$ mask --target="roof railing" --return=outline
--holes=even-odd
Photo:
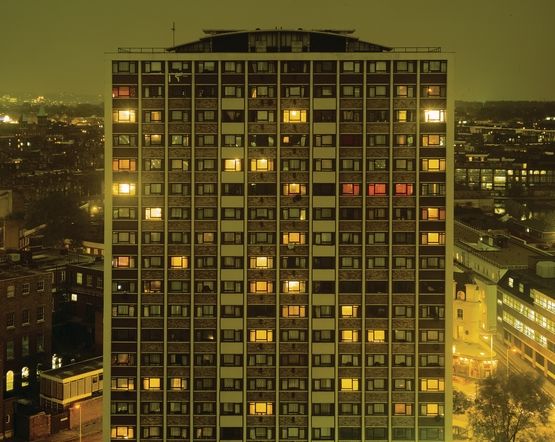
[[[118,47],[118,53],[163,53],[167,52],[167,48],[163,47]]]
[[[394,47],[392,48],[392,52],[405,52],[409,53],[420,52],[441,52],[441,47],[428,47],[422,46],[424,47]]]

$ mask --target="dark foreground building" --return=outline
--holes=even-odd
[[[106,200],[105,375],[112,387],[105,388],[104,428],[106,440],[374,440],[379,441],[450,440],[451,394],[450,390],[452,269],[453,133],[453,103],[450,56],[434,48],[390,48],[358,40],[345,31],[258,30],[254,31],[211,31],[201,40],[167,49],[123,49],[109,56],[106,74],[113,100],[106,100],[106,188],[113,193]]]

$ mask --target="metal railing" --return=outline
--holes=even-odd
[[[167,52],[167,48],[163,47],[118,47],[118,53],[163,53]]]

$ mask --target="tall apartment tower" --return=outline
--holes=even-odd
[[[453,101],[450,57],[436,48],[389,48],[355,39],[347,30],[296,30],[210,31],[200,40],[166,49],[124,49],[110,55],[105,78],[113,98],[106,100],[106,190],[112,194],[106,199],[105,370],[105,440],[300,441],[437,441],[450,440],[451,390],[451,284],[453,172]]]

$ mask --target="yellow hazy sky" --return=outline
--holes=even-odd
[[[17,94],[21,93],[46,94],[64,92],[83,94],[101,94],[103,90],[103,60],[106,52],[113,52],[119,47],[168,47],[172,43],[171,24],[176,23],[176,44],[192,41],[202,36],[202,29],[300,28],[313,29],[331,28],[354,29],[359,39],[389,46],[441,46],[443,50],[456,53],[455,99],[464,100],[555,100],[555,85],[552,78],[555,67],[555,0],[425,0],[343,0],[339,1],[319,0],[155,0],[0,0],[0,94]]]

